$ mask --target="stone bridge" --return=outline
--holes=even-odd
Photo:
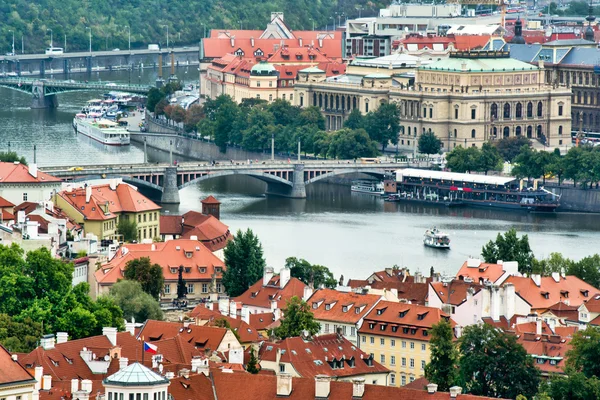
[[[91,90],[98,91],[118,91],[141,94],[147,94],[151,86],[147,85],[116,84],[114,83],[82,82],[71,80],[64,81],[58,80],[18,78],[9,77],[7,78],[0,78],[0,87],[4,87],[10,89],[20,91],[32,95],[32,103],[31,108],[46,108],[58,106],[57,94],[61,93],[77,91],[87,91]]]
[[[61,167],[43,168],[45,172],[68,181],[79,181],[90,179],[121,177],[125,181],[137,186],[144,186],[162,192],[161,203],[179,203],[179,190],[194,183],[223,176],[236,175],[244,175],[267,182],[267,194],[295,198],[306,198],[306,185],[335,176],[356,173],[363,173],[381,179],[398,169],[413,166],[427,167],[426,163],[390,162],[369,164],[345,160],[335,161],[326,161],[286,162],[268,161],[249,164],[245,162],[230,162],[213,165],[205,163],[191,162],[181,163],[176,166],[165,164],[142,164],[106,166],[90,166],[74,168]]]

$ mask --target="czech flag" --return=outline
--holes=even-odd
[[[153,354],[157,354],[158,348],[157,346],[146,342],[144,342],[144,351]]]

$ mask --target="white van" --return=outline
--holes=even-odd
[[[46,48],[45,53],[47,55],[63,54],[63,48],[57,47],[48,47],[50,48]]]

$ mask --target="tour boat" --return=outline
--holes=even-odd
[[[423,242],[425,246],[434,248],[445,249],[450,249],[450,240],[447,234],[440,231],[434,227],[434,228],[427,230],[424,236]]]
[[[102,118],[100,114],[94,113],[88,114],[77,114],[74,119],[73,124],[76,131],[77,132],[89,137],[105,145],[119,146],[130,145],[130,133],[116,122],[105,119]]]
[[[360,180],[352,182],[351,191],[356,192],[373,194],[380,195],[384,195],[384,186],[382,182],[375,181],[369,180]]]

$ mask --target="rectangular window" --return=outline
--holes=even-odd
[[[402,346],[400,347],[405,348],[406,348],[406,341],[402,341]]]
[[[281,372],[285,372],[285,364],[279,364],[279,371]]]
[[[166,294],[170,294],[170,284],[165,284],[164,287],[164,293]]]
[[[352,337],[356,336],[356,328],[354,327],[349,328],[351,329],[351,335]]]
[[[395,374],[391,374],[390,377],[390,384],[391,386],[395,386],[396,383]]]
[[[109,392],[108,395],[108,400],[112,400],[112,392]]]
[[[129,400],[135,400],[135,395],[132,393],[130,393],[129,396]]]
[[[141,223],[141,215],[138,215],[138,223]]]
[[[426,344],[421,344],[421,349],[422,351],[426,351]]]
[[[324,331],[326,334],[329,333],[329,325],[327,322],[324,326]]]
[[[381,364],[385,364],[385,355],[383,354],[381,354],[380,358],[380,362]]]
[[[143,396],[143,400],[148,400],[148,393],[144,393]]]
[[[28,195],[27,193],[23,193],[22,197],[23,199],[23,201],[28,201]]]
[[[208,293],[208,285],[207,283],[203,283],[202,286],[202,293]]]
[[[347,326],[344,325],[342,328],[343,330],[343,335],[346,336],[347,334]]]
[[[414,342],[410,342],[410,348],[413,349],[414,349],[415,345],[414,347]]]
[[[401,363],[402,367],[406,367],[406,358],[404,357],[402,357]]]
[[[414,365],[415,363],[413,358],[411,358],[410,361],[410,368],[414,368]]]
[[[391,347],[395,347],[395,340],[393,339],[391,339]]]
[[[563,106],[561,105],[559,105],[558,110],[558,115],[561,116],[563,115]]]
[[[422,360],[421,363],[421,370],[424,370],[425,368],[425,364],[426,364],[424,360]]]
[[[119,400],[124,400],[124,394],[123,393],[119,393]]]
[[[433,116],[433,108],[430,108],[429,111],[429,118],[432,118]]]
[[[459,109],[457,108],[455,108],[455,114],[454,112],[455,119],[458,119],[459,115]]]
[[[380,338],[380,345],[383,346],[385,345],[385,340],[384,338]]]
[[[216,286],[217,293],[221,293],[223,292],[222,285],[221,283],[217,283]]]
[[[474,120],[476,119],[476,109],[471,109],[471,119]]]
[[[187,286],[187,293],[190,294],[194,293],[194,284],[192,283],[188,283]]]
[[[406,376],[402,375],[401,378],[401,384],[402,386],[406,385]]]
[[[372,335],[370,338],[370,344],[374,344],[374,338]]]
[[[143,214],[143,222],[147,222],[147,218],[146,214]]]
[[[391,366],[395,366],[395,356],[391,356],[390,359],[390,364]]]
[[[366,336],[361,336],[361,339],[362,343],[366,343]]]

